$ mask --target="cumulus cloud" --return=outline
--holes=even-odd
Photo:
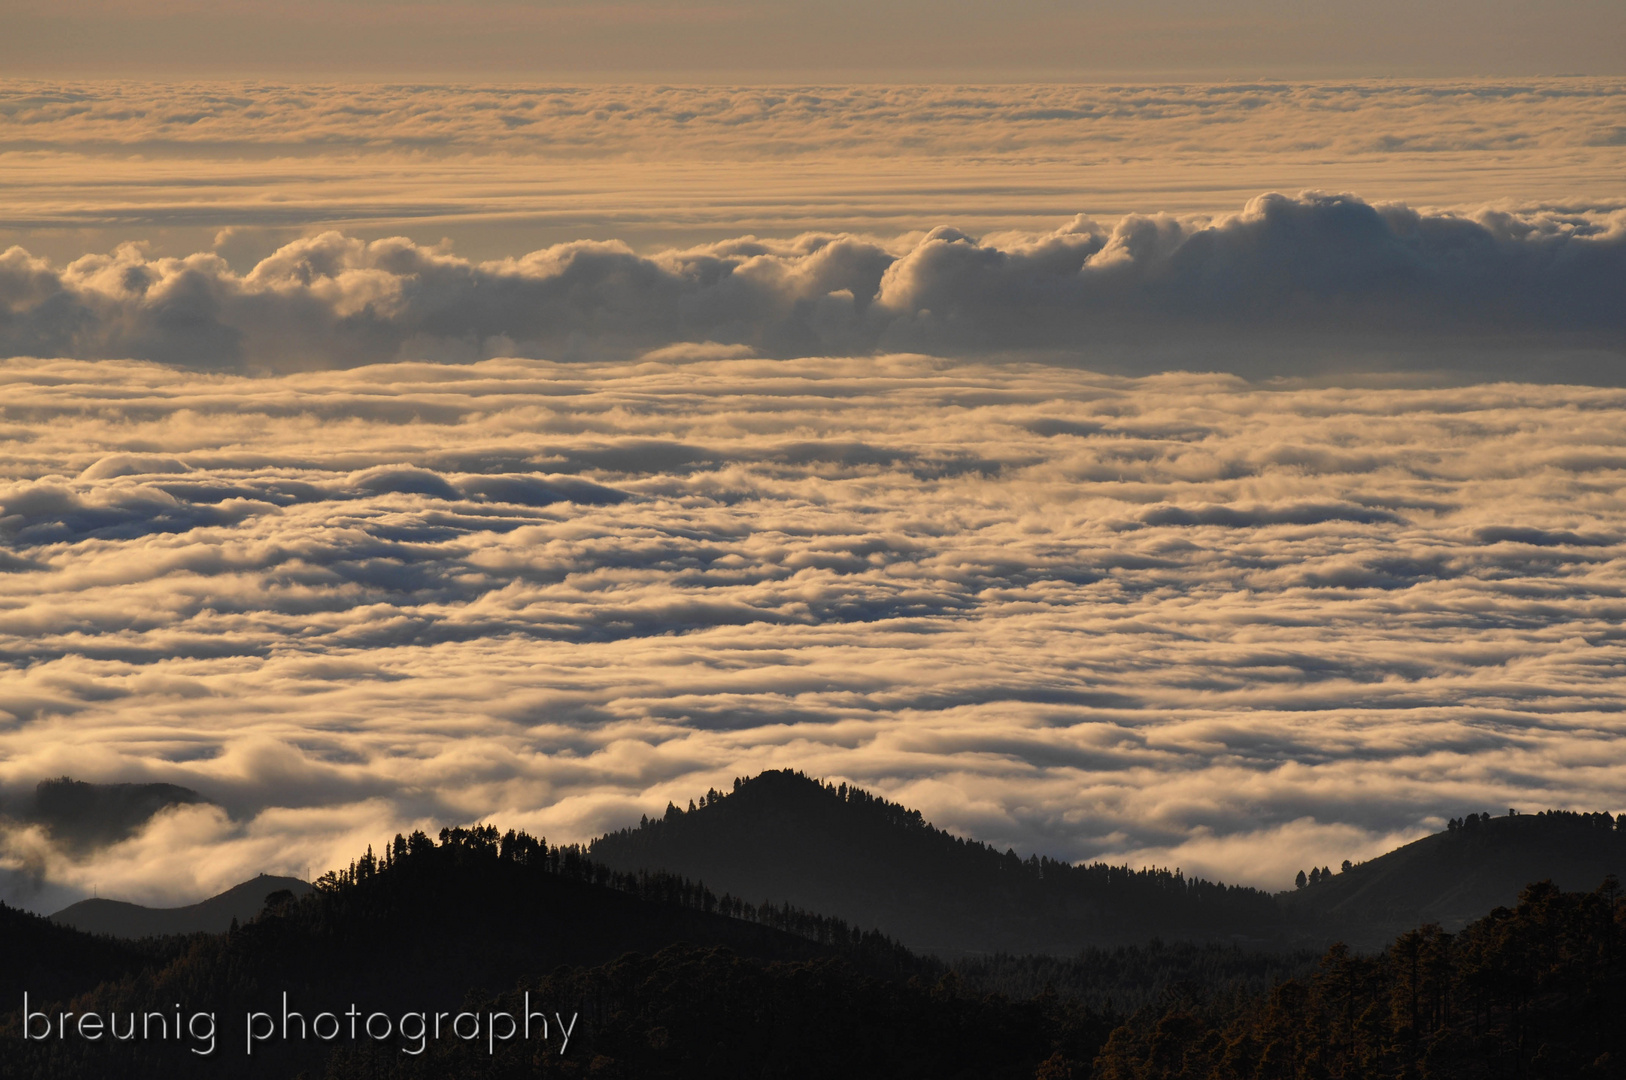
[[[399,238],[370,243],[331,232],[289,243],[240,276],[216,255],[154,259],[133,245],[58,268],[15,247],[0,258],[0,348],[10,355],[151,359],[206,370],[284,371],[412,358],[473,360],[497,351],[571,359],[620,359],[689,343],[743,347],[778,358],[907,350],[962,357],[1032,355],[1142,371],[1204,363],[1252,373],[1301,374],[1348,367],[1352,349],[1399,352],[1392,365],[1517,369],[1553,352],[1574,354],[1565,372],[1617,380],[1626,338],[1626,210],[1599,220],[1555,213],[1453,215],[1314,193],[1258,196],[1238,213],[1215,220],[1131,215],[1109,230],[1081,217],[1048,234],[986,242],[947,227],[889,243],[848,235],[809,234],[782,242],[749,238],[643,256],[618,243],[571,243],[500,261],[476,263]]]
[[[33,829],[7,832],[0,866],[58,891],[12,895],[40,907],[80,889],[178,903],[263,871],[316,871],[397,830],[488,817],[564,840],[584,838],[760,768],[795,766],[918,805],[938,824],[1024,851],[1153,862],[1276,887],[1297,867],[1366,857],[1467,811],[1551,806],[1622,811],[1621,696],[1625,442],[1621,390],[1553,385],[1267,389],[1228,375],[1111,376],[1070,368],[899,355],[773,360],[700,351],[613,362],[498,359],[458,365],[415,362],[250,378],[125,361],[13,360],[0,365],[5,567],[0,588],[0,799],[24,798],[43,777],[182,785],[207,797],[88,857]]]

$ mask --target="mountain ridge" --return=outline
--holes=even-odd
[[[300,878],[262,874],[196,903],[170,908],[155,908],[107,898],[92,898],[79,901],[50,915],[53,922],[87,932],[123,938],[138,938],[180,934],[226,932],[234,922],[243,923],[259,915],[265,906],[267,896],[284,890],[297,898],[310,892],[314,886]]]
[[[1267,892],[1242,886],[1229,886],[1157,868],[1137,870],[1101,863],[1079,866],[1035,854],[1026,859],[933,827],[918,812],[844,784],[827,784],[793,771],[768,771],[737,783],[730,793],[708,792],[690,812],[670,805],[664,816],[601,837],[587,846],[591,857],[617,869],[660,869],[700,879],[739,895],[780,900],[879,928],[914,949],[937,955],[1038,952],[1067,953],[1092,945],[1125,944],[1154,936],[1263,942],[1283,937],[1276,903]]]
[[[789,770],[771,770],[741,781],[729,792],[709,791],[686,811],[670,803],[664,816],[604,835],[587,846],[592,857],[618,869],[648,868],[694,877],[737,894],[787,902],[879,928],[915,950],[942,956],[1035,953],[1058,955],[1151,939],[1230,941],[1275,947],[1320,946],[1341,940],[1358,948],[1377,948],[1414,926],[1437,922],[1449,932],[1517,900],[1526,884],[1551,879],[1567,890],[1590,890],[1610,876],[1626,877],[1626,816],[1552,811],[1498,818],[1473,813],[1437,833],[1299,888],[1276,893],[1193,878],[1163,869],[1062,862],[1033,854],[1026,859],[932,827],[918,812],[844,784],[830,784]]]
[[[1512,908],[1528,883],[1546,880],[1567,891],[1589,891],[1611,877],[1626,877],[1626,815],[1548,810],[1533,814],[1471,814],[1451,820],[1446,831],[1429,835],[1305,887],[1276,894],[1290,917],[1308,918],[1337,927],[1350,944],[1382,943],[1416,925],[1436,924],[1452,933],[1498,908]]]
[[[81,952],[77,987],[60,983],[53,996],[80,1016],[131,1017],[157,1003],[209,1007],[207,1033],[123,1042],[88,1037],[22,1040],[21,1013],[0,1013],[0,1080],[66,1080],[75,1076],[167,1080],[220,1075],[213,1040],[237,1049],[231,1075],[258,1078],[494,1080],[504,1078],[882,1075],[957,1080],[1274,1075],[1285,1067],[1296,1075],[1438,1075],[1452,1080],[1528,1074],[1532,1061],[1554,1080],[1613,1075],[1623,1036],[1609,1006],[1626,990],[1626,902],[1617,886],[1568,894],[1543,881],[1523,889],[1516,909],[1499,908],[1455,937],[1425,925],[1373,955],[1332,946],[1311,971],[1259,957],[1242,969],[1215,950],[1125,950],[1095,957],[1094,985],[1052,989],[1053,969],[989,971],[971,981],[932,957],[916,957],[879,934],[786,907],[751,905],[663,872],[618,873],[585,857],[583,850],[484,825],[402,837],[321,878],[305,898],[280,897],[230,933],[127,944],[0,908],[0,931],[36,964],[60,965],[64,945]],[[534,1000],[557,1013],[553,1040],[468,1043],[457,1022],[531,1010]],[[365,1035],[272,1037],[275,1008],[368,1017]],[[1127,1014],[1088,1001],[1113,987],[1158,986],[1164,991]],[[428,1011],[462,1009],[449,1037],[426,1035]],[[0,977],[33,986],[32,973],[0,967]],[[373,1033],[373,1021],[400,1018],[399,1033]]]
[[[785,904],[883,930],[914,950],[943,957],[1038,954],[1058,956],[1152,940],[1221,942],[1273,947],[1318,947],[1338,939],[1358,948],[1376,948],[1414,926],[1436,923],[1451,932],[1497,908],[1511,906],[1528,883],[1547,879],[1570,891],[1591,889],[1611,875],[1626,876],[1626,828],[1608,813],[1468,814],[1440,832],[1281,893],[1185,877],[1179,870],[1069,863],[1034,854],[1025,858],[933,827],[919,812],[844,784],[830,784],[790,770],[771,770],[736,782],[731,792],[708,791],[686,811],[670,803],[666,814],[570,849],[621,873],[664,872],[707,884],[731,898]],[[106,899],[82,900],[50,916],[56,923],[126,938],[223,930],[258,916],[267,893],[283,888],[301,896],[313,886],[297,879],[261,876],[196,904],[162,910]]]

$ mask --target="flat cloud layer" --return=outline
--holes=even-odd
[[[33,150],[131,150],[153,155],[332,157],[336,152],[383,150],[645,160],[653,156],[739,159],[806,154],[881,157],[1077,154],[1080,140],[1112,145],[1120,152],[1289,156],[1305,149],[1339,156],[1492,151],[1500,155],[1604,150],[1621,144],[1624,77],[1586,78],[1182,82],[751,86],[355,84],[0,80],[0,145]]]
[[[883,791],[947,827],[1025,851],[1177,864],[1192,872],[1281,887],[1298,868],[1366,857],[1466,811],[1559,807],[1626,810],[1623,721],[1626,393],[1613,389],[1511,383],[1422,389],[1263,387],[1229,376],[1172,373],[1135,379],[1060,367],[894,355],[764,361],[722,346],[687,346],[628,361],[408,363],[251,378],[137,362],[15,359],[0,365],[0,652],[0,798],[21,798],[40,777],[177,782],[214,803],[165,811],[140,834],[82,859],[28,828],[4,834],[12,900],[44,906],[76,889],[157,901],[191,899],[257,872],[316,872],[399,829],[487,818],[565,839],[585,838],[761,768],[791,766]],[[368,294],[380,310],[415,311],[402,266],[478,295],[501,275],[414,249],[323,240],[288,250],[248,284],[206,264],[166,270],[132,256],[61,275],[40,269],[34,307],[85,302],[91,327],[166,333],[146,298],[194,275],[232,303],[332,313]],[[1109,250],[1112,237],[1083,230],[1012,252],[940,236],[888,265],[920,267],[909,287],[955,296],[942,282]],[[1483,221],[1439,223],[1525,252],[1590,243],[1618,266],[1618,248],[1555,226],[1531,238]],[[1382,230],[1398,219],[1356,204],[1281,201],[1227,227],[1244,236],[1272,215],[1352,214]],[[765,257],[766,296],[819,263],[812,252]],[[679,264],[606,256],[676,281]],[[154,272],[144,294],[127,275]]]
[[[1426,213],[1342,195],[1259,196],[1236,214],[1215,219],[1131,215],[1108,230],[1081,216],[1048,234],[979,240],[949,227],[890,242],[839,234],[808,234],[780,242],[749,237],[644,256],[615,241],[568,243],[507,260],[476,263],[399,238],[369,243],[331,232],[289,243],[240,276],[215,254],[153,259],[132,245],[59,268],[16,247],[0,256],[0,354],[153,359],[208,370],[280,371],[348,366],[407,358],[462,359],[515,354],[565,359],[624,359],[667,345],[721,343],[776,357],[911,351],[963,357],[1029,355],[1140,372],[1199,365],[1255,374],[1302,374],[1345,369],[1358,349],[1399,352],[1389,366],[1523,372],[1535,357],[1573,353],[1557,374],[1601,383],[1620,379],[1626,337],[1626,213]]]
[[[327,228],[371,239],[404,234],[423,244],[449,238],[468,257],[500,258],[566,241],[622,239],[642,253],[748,235],[784,237],[815,230],[894,236],[946,224],[971,232],[1042,232],[1081,212],[1110,224],[1126,213],[1228,213],[1263,190],[1327,189],[1426,208],[1611,210],[1626,206],[1626,79],[1574,78],[1189,84],[700,87],[684,86],[317,86],[270,82],[155,83],[0,80],[0,162],[6,181],[0,240],[64,261],[136,240],[167,256],[215,247],[241,271],[282,243]]]

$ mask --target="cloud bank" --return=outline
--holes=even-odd
[[[643,256],[618,243],[574,242],[506,260],[476,263],[399,238],[371,243],[331,232],[289,243],[241,276],[215,255],[153,259],[132,245],[59,268],[16,247],[0,256],[0,354],[151,359],[204,370],[269,372],[350,366],[409,358],[446,360],[517,354],[565,359],[624,359],[677,344],[721,343],[776,357],[915,351],[955,357],[1036,356],[1139,371],[1196,366],[1282,375],[1344,369],[1359,349],[1399,351],[1401,362],[1473,370],[1524,370],[1545,351],[1582,351],[1566,373],[1599,382],[1619,379],[1626,333],[1626,210],[1604,216],[1422,213],[1399,205],[1370,205],[1350,195],[1256,197],[1240,212],[1217,220],[1130,215],[1109,230],[1081,216],[1049,234],[978,239],[948,227],[890,243],[846,234],[809,234],[783,241],[750,238]]]
[[[458,252],[477,259],[502,258],[568,241],[621,239],[643,253],[752,235],[784,238],[815,230],[897,236],[947,223],[974,234],[1047,232],[1080,211],[1110,224],[1127,213],[1228,214],[1262,190],[1355,190],[1370,200],[1437,208],[1606,212],[1626,206],[1626,80],[1571,77],[1549,79],[1065,85],[679,86],[300,85],[282,82],[160,83],[0,80],[0,156],[8,185],[0,219],[0,249],[15,243],[63,262],[137,240],[166,256],[215,249],[243,272],[282,243],[331,228],[371,240],[399,234],[430,244],[450,237]]]
[[[1468,811],[1562,807],[1626,811],[1622,730],[1626,446],[1619,389],[1508,384],[1420,389],[1263,388],[1229,376],[1176,373],[1132,379],[1058,367],[907,356],[770,360],[689,349],[631,361],[411,363],[253,378],[125,361],[13,360],[0,366],[0,544],[0,802],[28,798],[42,777],[181,784],[211,801],[162,811],[137,835],[83,856],[38,829],[10,829],[2,842],[11,899],[44,907],[83,891],[178,903],[263,871],[307,874],[410,826],[490,817],[562,840],[586,837],[763,767],[796,766],[919,806],[937,823],[999,844],[1075,858],[1123,858],[1282,887],[1299,867],[1362,858]]]
[[[21,150],[138,151],[144,154],[315,158],[381,150],[569,159],[578,157],[744,159],[835,155],[872,158],[1026,155],[1101,155],[1106,145],[1121,153],[1234,157],[1258,153],[1280,160],[1308,150],[1340,157],[1493,152],[1504,158],[1539,150],[1548,156],[1622,146],[1620,107],[1626,77],[1586,78],[1177,82],[712,86],[698,85],[503,85],[128,81],[0,80],[0,145]]]

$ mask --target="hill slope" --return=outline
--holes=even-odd
[[[80,901],[51,915],[52,922],[87,932],[123,938],[137,938],[178,934],[226,932],[233,921],[246,922],[259,915],[269,894],[284,889],[300,897],[311,891],[312,885],[297,878],[263,874],[196,904],[173,908],[151,908],[127,902],[98,898]]]
[[[128,975],[162,958],[164,950],[155,943],[138,944],[87,935],[44,918],[0,903],[0,1000],[13,1010],[26,992],[35,1000],[65,1000],[107,981]]]
[[[1523,890],[1514,908],[1501,907],[1450,935],[1431,925],[1402,934],[1380,954],[1360,955],[1338,946],[1329,950],[1310,978],[1282,983],[1268,993],[1204,1004],[1176,998],[1138,1015],[1114,1032],[1093,1066],[1097,1078],[1254,1077],[1428,1077],[1434,1080],[1589,1080],[1626,1074],[1626,1026],[1620,1023],[1621,1002],[1626,999],[1626,900],[1615,887],[1566,893],[1542,881]]]
[[[838,958],[853,966],[854,977],[913,974],[932,970],[878,935],[857,933],[842,923],[785,908],[759,910],[723,900],[690,882],[664,875],[621,876],[583,860],[578,850],[552,848],[525,835],[480,828],[442,830],[440,845],[421,834],[397,839],[384,860],[368,854],[343,873],[326,875],[306,897],[280,900],[232,933],[198,937],[142,966],[130,943],[86,935],[31,915],[5,920],[0,946],[31,956],[78,950],[84,961],[57,981],[57,1002],[103,982],[71,1007],[103,1016],[142,1014],[157,1001],[182,1012],[202,1008],[220,1017],[219,1041],[231,1049],[232,1075],[285,1078],[318,1066],[332,1047],[318,1041],[274,1039],[243,1056],[249,1011],[278,1009],[284,992],[307,1017],[325,1011],[340,1015],[357,1003],[394,1016],[415,1010],[452,1010],[565,965],[601,965],[629,953],[653,954],[676,944],[728,948],[733,955],[786,963]],[[21,1042],[0,1046],[0,1076],[219,1076],[221,1064],[174,1040],[118,1045],[59,1038],[14,1065],[6,1060]],[[16,1010],[0,1015],[0,1042],[16,1038]],[[401,1059],[399,1038],[380,1050]],[[47,995],[35,990],[33,1008],[45,1007]],[[573,1000],[558,1007],[584,1009],[588,1003]]]
[[[1177,872],[1096,865],[1078,866],[1034,856],[1026,860],[933,828],[918,813],[854,788],[826,785],[795,772],[767,772],[738,784],[730,794],[709,793],[692,812],[670,807],[664,818],[602,837],[590,846],[591,857],[619,869],[662,869],[704,881],[711,888],[750,898],[788,902],[882,930],[911,948],[942,954],[1009,952],[1073,953],[1087,946],[1141,941],[1151,937],[1275,939],[1284,932],[1277,903],[1266,892],[1185,878]]]
[[[1074,954],[1081,949],[1151,940],[1240,940],[1276,946],[1325,944],[1337,940],[1377,949],[1401,932],[1435,921],[1454,931],[1500,906],[1512,906],[1525,885],[1550,879],[1563,889],[1592,890],[1609,874],[1626,878],[1626,831],[1608,814],[1471,815],[1448,829],[1300,890],[1278,894],[1184,878],[1176,872],[1096,865],[1076,866],[1035,856],[1025,859],[934,829],[916,812],[845,786],[829,786],[795,772],[765,772],[724,793],[710,792],[687,812],[671,805],[664,817],[602,837],[589,847],[592,857],[618,869],[664,869],[749,898],[785,901],[880,929],[914,949],[944,955],[1003,953]]]
[[[1537,814],[1496,817],[1473,815],[1452,823],[1446,832],[1432,835],[1280,897],[1289,917],[1317,922],[1352,944],[1376,947],[1411,927],[1434,922],[1452,933],[1499,907],[1513,907],[1526,884],[1548,879],[1564,890],[1586,891],[1597,887],[1607,876],[1626,877],[1626,832],[1609,815],[1548,811]]]
[[[369,853],[301,899],[280,898],[233,933],[134,943],[93,936],[0,906],[0,954],[21,966],[0,965],[0,983],[31,990],[31,1008],[50,1009],[46,996],[82,1015],[133,1017],[152,1007],[209,1010],[209,1052],[190,1024],[185,1037],[21,1039],[19,1010],[0,1012],[0,1080],[232,1076],[492,1080],[502,1077],[661,1077],[882,1075],[908,1077],[1263,1075],[1281,1069],[1463,1077],[1539,1074],[1557,1079],[1610,1075],[1623,1045],[1615,1014],[1626,990],[1626,902],[1614,886],[1565,895],[1546,882],[1527,887],[1516,910],[1499,909],[1453,938],[1432,927],[1405,934],[1382,954],[1361,957],[1335,946],[1305,981],[1291,980],[1279,960],[1225,949],[1130,950],[1079,957],[1082,997],[1161,983],[1163,991],[1128,1019],[1052,992],[1057,964],[1003,958],[970,986],[875,934],[787,907],[751,906],[670,874],[619,874],[571,849],[484,827],[442,830],[440,845],[421,834],[395,840],[382,860]],[[424,1037],[426,1020],[500,1009],[513,1016],[540,1003],[558,1021],[550,1036],[498,1044],[459,1033]],[[307,1019],[322,1010],[367,1023],[342,1035],[271,1037],[284,992]],[[1556,816],[1525,831],[1604,827]],[[248,1042],[252,1010],[264,1010],[261,1043]],[[375,1020],[400,1019],[399,1032],[368,1035]],[[986,992],[988,982],[1003,984],[1018,1000]],[[572,1016],[568,1053],[560,1034]]]

